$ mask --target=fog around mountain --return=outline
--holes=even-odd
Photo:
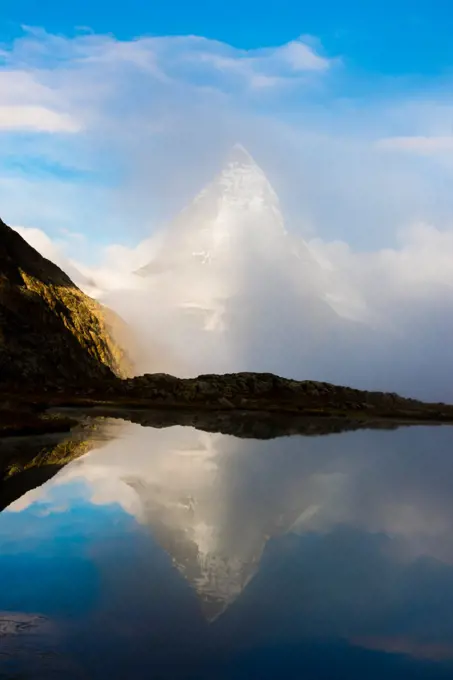
[[[397,251],[379,251],[373,254],[353,255],[344,244],[316,239],[304,240],[288,226],[278,195],[260,166],[242,145],[233,146],[218,173],[175,218],[130,250],[115,246],[111,251],[111,261],[103,268],[92,268],[70,261],[51,244],[43,242],[41,231],[22,229],[20,233],[68,270],[81,288],[114,309],[128,322],[140,346],[136,372],[167,372],[182,376],[213,372],[268,371],[288,377],[329,381],[369,389],[387,390],[434,400],[453,400],[453,392],[446,368],[453,363],[451,344],[440,340],[451,332],[450,289],[443,273],[445,266],[440,259],[438,280],[430,271],[422,278],[426,260],[420,259],[419,246],[433,241],[428,227],[421,225],[413,232],[414,247],[398,256]]]
[[[380,270],[371,262],[358,273],[355,262],[337,263],[334,254],[305,241],[287,228],[279,199],[265,173],[241,145],[234,145],[221,171],[174,220],[164,226],[150,239],[136,249],[143,263],[147,252],[151,253],[148,263],[129,273],[125,291],[105,291],[104,301],[118,310],[143,338],[150,337],[166,350],[166,356],[156,361],[156,356],[146,356],[139,370],[160,370],[181,375],[246,370],[271,371],[288,377],[316,379],[349,384],[362,388],[392,390],[429,398],[448,399],[453,392],[445,378],[445,366],[451,365],[452,353],[448,345],[439,343],[439,334],[448,332],[450,322],[444,307],[449,292],[442,286],[402,288],[394,275],[404,273]],[[378,284],[373,277],[382,278]]]
[[[315,373],[321,369],[320,361],[331,363],[323,347],[329,344],[326,339],[336,334],[336,343],[342,343],[344,333],[350,329],[350,342],[354,341],[355,324],[343,320],[330,303],[322,269],[305,244],[287,232],[278,197],[263,172],[243,148],[237,145],[231,152],[223,171],[168,225],[156,236],[153,245],[154,253],[148,264],[136,271],[138,291],[130,290],[125,294],[106,294],[104,301],[115,307],[132,324],[136,323],[136,309],[131,310],[131,300],[139,309],[144,332],[161,339],[179,361],[185,374],[242,370],[267,370],[287,374]],[[178,373],[178,366],[170,364],[164,370]]]
[[[450,377],[453,270],[451,91],[443,77],[389,78],[386,74],[366,71],[348,49],[336,51],[319,37],[296,34],[283,44],[244,48],[200,35],[139,36],[131,40],[97,33],[54,34],[28,26],[4,48],[1,88],[7,108],[2,109],[3,152],[0,191],[3,220],[19,227],[36,248],[62,266],[88,292],[124,312],[143,344],[138,370],[170,370],[181,375],[206,370],[263,368],[301,377],[315,377],[415,394],[427,398],[453,400]],[[219,256],[220,248],[208,242],[190,251],[181,231],[198,240],[204,225],[217,235],[242,231],[254,237]],[[248,148],[257,167],[234,182],[226,155],[236,140]],[[241,219],[226,197],[239,190],[243,198],[247,179],[248,190]],[[290,240],[303,253],[298,274],[285,244]],[[321,321],[326,305],[349,322],[345,324]],[[144,279],[133,272],[153,262],[154,274]],[[213,265],[202,266],[203,250],[215,255]],[[176,276],[171,271],[172,247],[179,256]],[[205,188],[208,193],[195,207],[194,198]],[[200,225],[176,226],[191,217]],[[257,191],[265,204],[251,206]]]

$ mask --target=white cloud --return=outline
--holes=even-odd
[[[20,234],[24,239],[44,257],[52,261],[60,266],[67,264],[67,259],[63,252],[63,247],[57,244],[43,231],[37,228],[18,226],[13,226],[16,232]]]
[[[152,243],[148,237],[181,210],[218,170],[229,144],[239,140],[249,148],[269,177],[281,198],[289,229],[306,236],[306,224],[311,226],[312,247],[325,265],[326,279],[330,281],[330,301],[345,313],[396,326],[407,318],[421,338],[424,319],[415,322],[416,302],[427,319],[433,296],[448,308],[453,272],[451,234],[453,163],[449,163],[453,103],[431,89],[429,98],[401,92],[397,99],[379,94],[378,80],[372,98],[354,89],[345,66],[336,69],[337,60],[322,56],[322,50],[306,37],[275,48],[244,50],[198,36],[155,37],[126,41],[93,34],[66,38],[32,30],[10,47],[0,69],[0,129],[4,115],[0,164],[0,201],[6,222],[34,225],[47,233],[55,244],[65,243],[60,252],[47,250],[53,260],[72,263],[85,277],[95,278],[99,289],[124,290],[134,286],[130,271],[140,266]],[[90,248],[61,236],[62,230],[86,233]],[[20,122],[27,135],[8,134],[7,126]],[[45,130],[78,134],[34,135]],[[41,239],[38,247],[49,248]]]
[[[84,267],[71,259],[68,255],[74,244],[74,240],[80,242],[80,235],[76,234],[72,234],[66,230],[62,233],[62,238],[55,240],[51,239],[45,232],[38,228],[19,226],[12,227],[21,235],[23,239],[39,252],[44,257],[48,259],[58,266],[71,278],[74,283],[82,288],[89,294],[91,294],[96,291],[96,287],[90,280],[91,269],[86,268],[86,273],[81,271]]]
[[[360,295],[360,299],[368,302],[369,307],[374,308],[389,319],[398,319],[402,306],[417,299],[422,303],[425,293],[435,293],[439,302],[443,296],[450,297],[453,292],[453,228],[441,230],[432,225],[424,223],[414,223],[398,233],[398,247],[381,249],[368,252],[355,251],[345,242],[326,242],[319,238],[310,241],[310,246],[320,259],[326,260],[330,264],[333,281],[335,275],[348,281],[352,292]]]
[[[404,151],[419,154],[424,154],[451,153],[453,150],[453,135],[451,136],[411,136],[391,137],[382,139],[377,142],[377,146],[382,149]]]
[[[323,271],[323,285],[327,300],[342,316],[363,322],[374,329],[375,338],[385,356],[374,355],[367,366],[372,378],[364,371],[361,380],[376,380],[374,365],[379,366],[379,361],[395,366],[389,376],[381,375],[379,389],[396,389],[412,395],[438,399],[453,398],[449,381],[442,383],[441,376],[445,374],[444,367],[450,360],[450,346],[439,344],[439,339],[451,332],[453,308],[453,229],[441,230],[429,224],[417,223],[399,232],[399,247],[381,249],[371,252],[355,252],[347,243],[313,238],[307,244]],[[113,244],[102,250],[101,265],[88,267],[68,260],[61,245],[52,243],[40,230],[17,229],[39,252],[61,265],[86,292],[100,298],[126,318],[145,344],[157,342],[168,348],[175,341],[168,334],[178,333],[178,327],[166,331],[164,321],[171,312],[165,305],[167,291],[153,289],[142,279],[132,273],[150,259],[157,244],[152,238],[131,249]],[[176,365],[187,373],[191,372],[186,356],[173,354],[169,356],[162,354],[163,360],[173,363],[154,366],[153,370],[177,371]],[[297,369],[297,357],[292,357],[287,350],[293,373]],[[223,350],[218,339],[216,343],[220,363]],[[417,364],[420,356],[426,356],[426,365]],[[77,279],[81,272],[89,286]],[[142,370],[151,370],[144,364]],[[371,387],[371,383],[358,386]],[[269,299],[269,311],[273,304]]]
[[[19,105],[25,102],[32,103],[38,103],[44,105],[55,103],[55,93],[48,87],[39,82],[35,73],[17,68],[13,70],[0,70],[0,101],[2,105]]]
[[[83,260],[89,250],[93,248],[83,235],[63,229],[59,238],[55,239],[50,238],[43,230],[37,228],[20,226],[12,227],[34,248],[44,257],[50,260],[68,274],[74,283],[90,296],[102,299],[106,293],[113,291],[123,291],[141,289],[142,280],[133,274],[136,269],[148,263],[153,251],[154,244],[151,240],[142,242],[135,248],[130,249],[123,246],[113,244],[105,247],[98,246],[98,257],[101,263],[96,266],[87,264]],[[77,252],[82,261],[74,260],[70,255],[76,245]]]
[[[300,41],[292,42],[288,55],[282,47],[259,50],[241,50],[219,42],[196,36],[172,36],[120,41],[110,36],[87,34],[67,38],[28,28],[23,36],[15,40],[5,51],[0,69],[0,125],[2,144],[0,151],[0,197],[3,217],[8,221],[54,227],[57,214],[62,217],[60,226],[80,231],[81,224],[92,224],[97,233],[114,228],[116,233],[127,209],[129,228],[143,231],[143,224],[162,220],[161,201],[167,201],[174,213],[184,200],[179,194],[188,177],[194,184],[185,189],[187,197],[196,189],[204,156],[212,164],[232,137],[243,137],[231,129],[242,120],[240,109],[264,95],[266,106],[290,91],[304,91],[330,67],[331,61],[317,55],[316,49]],[[178,159],[178,177],[172,171],[172,197],[168,186],[163,190],[158,186],[175,162],[175,153],[188,155],[190,145],[195,155],[190,170]],[[64,177],[66,169],[93,173],[87,184],[79,185]],[[140,184],[147,177],[155,188],[154,215],[145,206],[150,191],[143,192]],[[122,176],[120,191],[104,189],[105,175]],[[299,55],[297,64],[291,56],[297,42]],[[52,133],[39,143],[39,134]],[[139,167],[144,165],[141,177],[136,177]],[[158,146],[168,146],[163,155]],[[18,198],[26,193],[28,201]],[[156,163],[155,168],[148,168],[150,162]],[[111,203],[104,205],[104,196]],[[12,133],[26,132],[27,136]]]
[[[81,130],[81,123],[68,113],[64,111],[64,101],[57,88],[44,84],[41,80],[42,74],[35,70],[31,71],[19,68],[0,70],[0,130],[27,130],[39,132],[75,133]]]
[[[112,69],[126,67],[136,69],[159,81],[166,83],[190,81],[191,75],[204,72],[208,76],[210,68],[220,73],[230,72],[241,76],[245,85],[253,86],[254,79],[267,79],[276,83],[302,72],[320,72],[328,70],[336,61],[318,55],[315,49],[301,39],[273,48],[247,50],[235,48],[225,43],[196,36],[143,37],[130,41],[120,41],[108,36],[80,35],[72,39],[47,34],[44,30],[29,30],[25,37],[15,41],[6,61],[5,74],[11,73],[11,68],[20,70],[19,77],[23,79],[31,78],[26,69],[33,68],[35,79],[43,78],[47,83],[51,74],[48,66],[58,59],[60,67],[57,71],[71,75],[83,72],[87,74],[90,69],[103,67],[107,75],[112,76]],[[44,85],[33,81],[32,88],[36,91]],[[14,79],[12,74],[2,77]],[[41,95],[49,95],[42,90]]]
[[[203,39],[194,43],[192,39],[187,45],[189,50],[180,52],[179,59],[190,63],[194,66],[209,66],[220,73],[234,75],[241,79],[244,84],[253,89],[268,88],[282,85],[297,84],[298,80],[295,76],[312,72],[319,73],[328,70],[335,61],[319,56],[314,49],[300,40],[290,42],[282,46],[272,48],[248,50],[240,50],[215,41]]]
[[[80,131],[81,127],[72,117],[66,114],[62,114],[47,108],[40,106],[18,106],[10,105],[8,106],[0,105],[0,130],[30,130],[46,132],[67,132],[72,133]]]
[[[292,41],[275,50],[272,56],[273,58],[277,57],[288,63],[294,71],[322,71],[327,69],[333,64],[332,60],[327,59],[316,54],[314,50],[302,41]]]

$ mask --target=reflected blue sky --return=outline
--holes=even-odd
[[[123,437],[67,467],[52,481],[0,515],[0,629],[5,633],[0,639],[8,672],[39,673],[45,677],[61,663],[67,677],[140,677],[152,667],[155,677],[206,678],[292,677],[335,678],[434,678],[453,677],[453,572],[450,533],[452,506],[449,490],[451,428],[420,428],[390,432],[367,432],[312,438],[284,438],[268,442],[247,441],[180,428],[158,431],[128,425]],[[44,646],[49,650],[44,661],[36,652]]]

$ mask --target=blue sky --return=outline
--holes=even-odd
[[[229,147],[238,141],[245,145],[263,168],[279,194],[289,227],[306,238],[317,238],[329,243],[339,241],[358,252],[413,247],[412,230],[422,223],[438,234],[450,229],[453,201],[450,189],[453,178],[453,44],[450,38],[453,25],[453,9],[447,0],[414,3],[408,0],[374,3],[356,1],[305,3],[290,1],[186,1],[107,3],[83,0],[73,3],[3,0],[0,12],[0,198],[3,219],[12,224],[42,230],[74,260],[104,261],[109,245],[133,247],[183,208],[220,167]]]
[[[71,35],[79,27],[88,27],[98,33],[111,32],[118,38],[127,40],[142,35],[201,35],[247,49],[282,44],[302,34],[316,35],[329,53],[347,54],[349,59],[358,67],[368,71],[395,74],[438,74],[450,69],[453,56],[451,33],[453,26],[453,8],[449,0],[382,0],[378,3],[355,0],[324,0],[315,3],[292,0],[195,0],[185,0],[129,0],[127,4],[82,0],[73,3],[59,2],[55,0],[2,0],[1,36],[4,41],[18,35],[21,24],[46,27],[47,31]]]

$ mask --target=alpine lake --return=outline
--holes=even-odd
[[[0,456],[9,463],[0,488],[0,679],[112,679],[152,678],[220,680],[315,679],[432,679],[453,678],[453,428],[448,425],[420,425],[349,429],[329,421],[292,426],[241,416],[220,423],[174,424],[115,414],[84,416],[70,433],[2,438]]]

